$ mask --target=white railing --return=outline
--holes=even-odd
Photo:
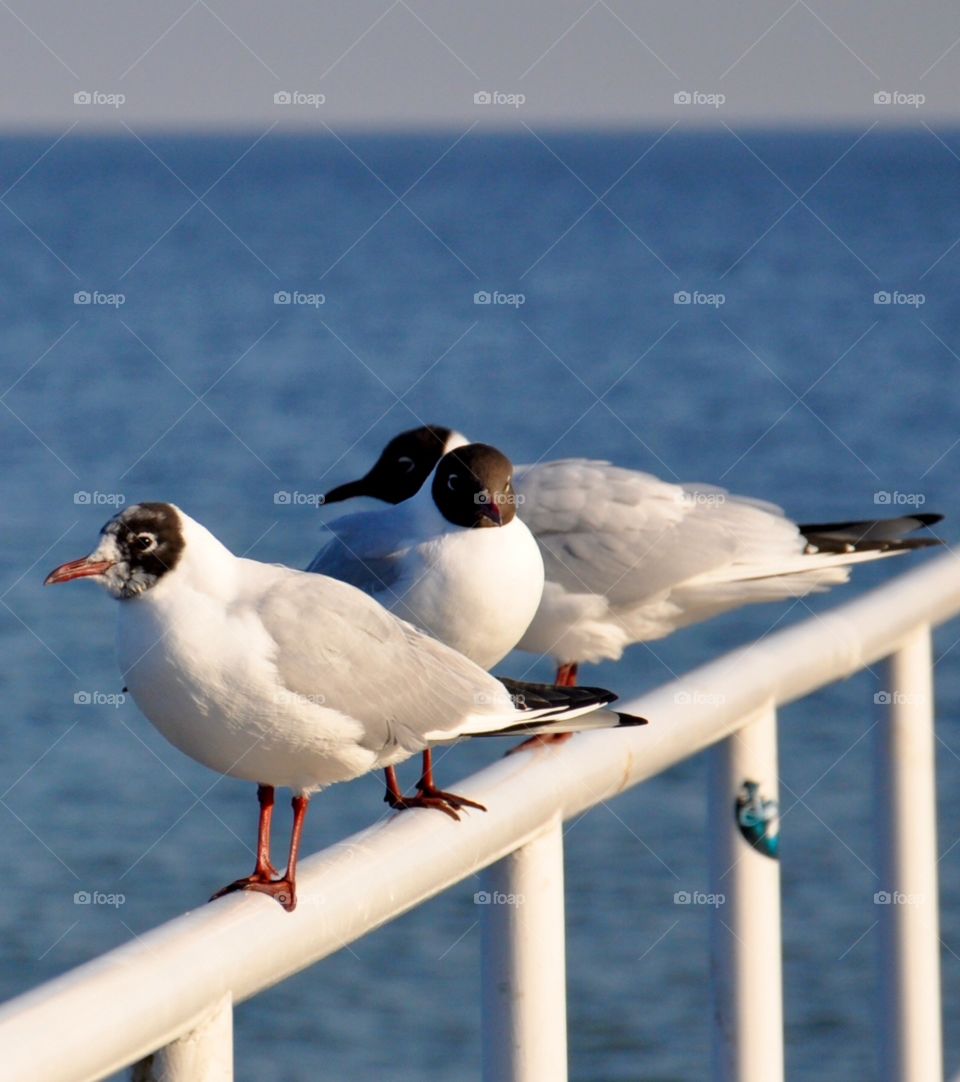
[[[403,813],[303,861],[298,875],[299,908],[290,915],[265,896],[233,895],[193,911],[0,1007],[0,1073],[4,1079],[75,1082],[102,1077],[157,1052],[134,1070],[140,1082],[222,1082],[232,1077],[232,1005],[254,996],[485,867],[487,890],[524,895],[524,906],[485,905],[482,977],[484,1078],[489,1082],[562,1082],[566,1076],[562,822],[714,744],[708,801],[712,889],[727,896],[711,927],[714,1079],[775,1082],[784,1076],[778,862],[746,844],[735,824],[734,799],[744,779],[757,780],[765,797],[777,796],[776,708],[888,657],[885,685],[890,701],[876,740],[876,830],[881,856],[881,889],[912,896],[914,904],[878,906],[882,977],[878,1012],[879,1063],[888,1082],[937,1082],[942,1079],[932,679],[930,628],[960,613],[960,558],[948,554],[926,562],[875,591],[695,670],[623,708],[652,719],[647,727],[585,734],[551,751],[507,757],[455,787],[490,810],[457,823],[430,812]]]

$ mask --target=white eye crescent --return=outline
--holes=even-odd
[[[455,483],[458,479],[458,474],[449,474],[447,481],[447,486],[449,490],[453,490],[455,487]]]
[[[415,464],[414,460],[408,456],[400,456],[397,460],[397,464],[403,467],[404,472],[408,473],[413,471]]]
[[[131,546],[139,552],[144,553],[152,551],[157,546],[157,539],[152,534],[146,533],[142,533],[135,536],[131,542]]]

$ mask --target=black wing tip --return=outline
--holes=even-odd
[[[618,712],[619,723],[618,727],[628,727],[643,726],[649,724],[648,719],[629,714]]]
[[[931,547],[942,544],[941,539],[934,537],[913,537],[905,536],[915,531],[931,527],[944,520],[944,515],[937,513],[918,513],[883,519],[804,524],[799,526],[800,533],[819,552],[835,553],[872,551],[883,552],[906,551]]]
[[[519,681],[504,677],[499,679],[517,703],[530,710],[567,706],[571,708],[594,705],[599,706],[606,705],[617,700],[618,695],[606,689],[579,685],[572,687],[548,684]]]

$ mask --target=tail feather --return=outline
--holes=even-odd
[[[569,687],[525,682],[502,678],[501,683],[505,686],[518,709],[532,715],[528,720],[519,720],[498,730],[469,734],[474,737],[580,732],[587,730],[633,726],[647,724],[646,719],[599,708],[616,700],[617,695],[601,688],[579,686]]]
[[[810,551],[828,553],[871,552],[893,552],[924,548],[941,544],[940,540],[934,537],[915,538],[906,536],[919,529],[931,526],[941,521],[944,516],[937,514],[918,514],[890,519],[854,521],[830,523],[806,524],[799,526],[800,531],[807,541]]]

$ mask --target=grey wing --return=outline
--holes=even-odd
[[[557,583],[570,593],[592,593],[606,597],[613,605],[631,605],[658,594],[687,579],[728,563],[736,550],[736,539],[726,528],[701,513],[704,505],[696,500],[686,486],[667,483],[647,474],[591,460],[564,460],[518,469],[515,485],[523,500],[518,512],[541,544],[548,581]]]
[[[402,539],[406,516],[397,514],[397,509],[391,508],[381,512],[361,512],[344,516],[327,525],[332,537],[317,554],[307,568],[309,572],[323,574],[350,584],[370,594],[377,594],[392,590],[402,577],[402,559],[405,549]]]
[[[264,592],[259,608],[260,619],[277,646],[275,664],[284,688],[361,721],[366,733],[360,743],[375,750],[399,745],[412,753],[442,739],[454,739],[466,730],[495,729],[509,723],[517,712],[504,686],[468,659],[387,612],[378,602],[347,584],[324,577],[283,570],[287,573]]]

